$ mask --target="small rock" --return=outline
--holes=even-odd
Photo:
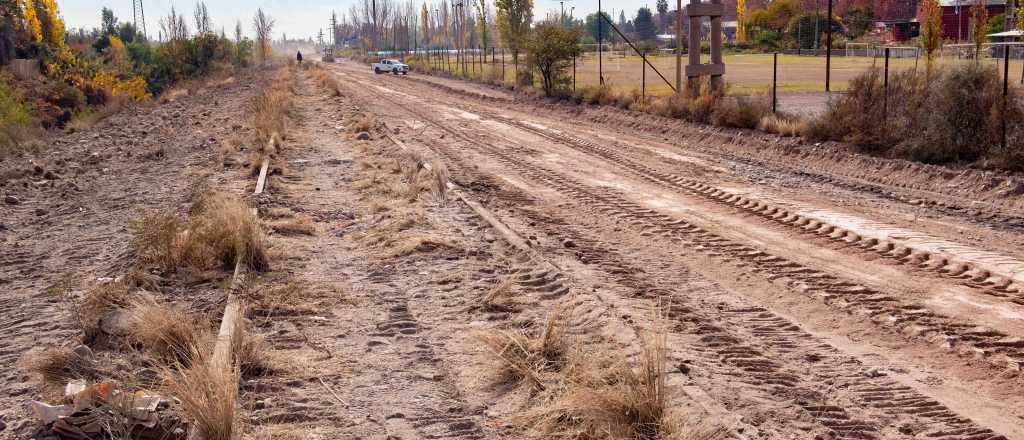
[[[20,199],[13,195],[6,195],[4,199],[5,203],[8,204],[12,205],[16,205],[20,203]]]
[[[33,169],[34,176],[35,175],[40,175],[44,173],[44,169],[39,165],[35,165]]]
[[[562,242],[563,247],[568,248],[572,248],[576,247],[576,244],[571,240],[567,239]]]
[[[128,334],[131,323],[131,319],[127,312],[121,309],[117,309],[102,317],[99,324],[100,329],[105,333],[116,336],[124,336]]]
[[[37,216],[43,216],[49,213],[48,212],[46,209],[41,208],[37,208],[34,210],[34,214]]]
[[[5,422],[2,420],[0,420],[0,432],[1,432],[5,430],[7,426]]]
[[[483,240],[489,243],[496,241],[496,237],[493,234],[489,233],[485,233],[483,236]]]
[[[365,132],[360,132],[356,135],[356,139],[359,140],[370,140],[370,138],[371,138],[369,133],[364,131]]]
[[[885,376],[886,374],[885,372],[878,368],[870,368],[865,374],[866,376],[874,378],[877,377]]]
[[[56,180],[60,178],[59,176],[51,171],[50,172],[49,170],[44,173],[43,177],[46,179],[51,180]]]

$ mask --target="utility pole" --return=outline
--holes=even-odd
[[[832,39],[832,22],[833,2],[832,0],[828,0],[828,6],[827,10],[828,14],[827,20],[826,61],[826,71],[825,86],[826,92],[830,92],[830,69],[831,61]]]
[[[677,14],[675,23],[676,43],[675,55],[676,63],[676,74],[675,81],[676,95],[680,95],[682,92],[682,60],[681,55],[683,43],[682,32],[682,0],[677,0]]]
[[[603,53],[603,35],[602,30],[604,17],[602,11],[601,0],[598,0],[598,17],[597,21],[598,29],[598,33],[599,75],[599,83],[602,87],[604,85],[603,70],[602,51]]]
[[[142,0],[133,0],[133,22],[137,32],[141,31],[142,35],[147,36],[146,27],[144,13],[143,4]]]

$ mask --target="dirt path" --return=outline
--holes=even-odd
[[[521,235],[537,238],[532,243],[546,255],[560,256],[563,268],[581,264],[642,294],[679,302],[723,336],[711,337],[705,327],[691,330],[702,336],[705,346],[676,334],[682,356],[707,357],[710,374],[699,387],[724,407],[756,421],[783,407],[793,422],[771,427],[779,433],[793,433],[798,420],[848,436],[983,438],[986,427],[1010,438],[1021,438],[1019,390],[1021,315],[1017,284],[1009,283],[1022,267],[1012,251],[990,239],[995,234],[1021,239],[1011,228],[949,217],[939,208],[927,212],[938,223],[954,223],[961,235],[930,223],[898,223],[882,209],[861,209],[809,191],[752,181],[732,157],[677,143],[652,140],[645,127],[614,125],[615,132],[558,106],[544,108],[441,80],[376,76],[343,63],[335,69],[349,93],[402,131],[400,137],[444,157],[462,186],[481,189]],[[841,191],[885,205],[918,204],[879,197],[870,188],[858,189],[824,183],[810,187]],[[744,377],[753,395],[731,392],[729,377]],[[983,237],[973,242],[962,239],[963,231]],[[793,181],[800,175],[779,173],[775,178]],[[566,239],[577,246],[566,250]]]

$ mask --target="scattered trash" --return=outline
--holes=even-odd
[[[158,439],[180,439],[185,437],[185,432],[170,412],[163,414],[172,405],[169,400],[140,391],[130,393],[119,390],[115,384],[108,382],[90,384],[83,380],[75,380],[66,384],[64,396],[66,404],[54,405],[32,400],[31,405],[38,418],[52,434],[62,439],[85,440],[97,440],[109,438]]]

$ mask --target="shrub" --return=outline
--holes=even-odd
[[[768,98],[763,96],[739,96],[720,99],[712,111],[711,120],[713,125],[724,127],[743,128],[752,129],[757,128],[763,117],[770,112],[770,102]]]

